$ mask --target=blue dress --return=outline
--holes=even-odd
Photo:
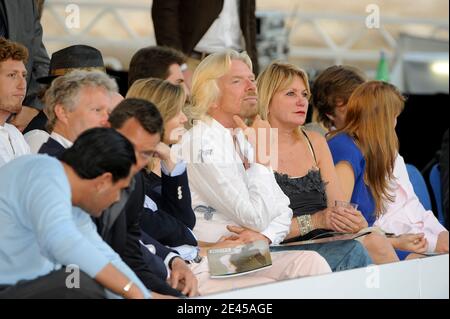
[[[348,134],[342,133],[335,136],[328,141],[328,144],[333,157],[334,165],[344,160],[352,166],[355,178],[355,183],[351,199],[351,202],[359,205],[358,208],[367,220],[369,226],[372,226],[375,221],[375,203],[371,191],[364,181],[364,177],[366,162],[362,153],[352,138]]]

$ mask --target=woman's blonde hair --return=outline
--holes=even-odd
[[[268,121],[269,107],[274,95],[279,91],[285,89],[290,86],[296,77],[298,77],[303,81],[308,94],[308,99],[311,94],[307,73],[303,70],[292,64],[276,61],[270,64],[259,76],[257,80],[258,98],[258,111],[261,119]],[[298,135],[301,128],[296,129]]]
[[[164,122],[165,123],[177,115],[182,109],[186,100],[186,93],[180,85],[175,85],[161,79],[153,78],[149,78],[145,79],[142,79],[135,81],[128,91],[126,97],[127,98],[138,98],[146,100],[154,104],[160,112]]]
[[[163,119],[163,123],[165,124],[179,113],[183,108],[185,104],[187,95],[182,86],[173,84],[164,80],[156,78],[149,78],[145,79],[140,79],[135,81],[129,89],[125,98],[137,98],[146,100],[154,104],[160,112]],[[146,169],[150,171],[155,167],[157,159],[152,159]]]
[[[212,104],[216,102],[220,96],[221,93],[218,84],[218,79],[225,75],[230,69],[233,60],[238,60],[244,62],[251,70],[253,69],[251,60],[246,52],[239,53],[233,50],[227,50],[223,52],[211,54],[202,61],[196,69],[193,75],[192,82],[192,105],[187,113],[190,120],[203,120]]]
[[[331,137],[343,132],[353,137],[363,154],[366,161],[364,180],[370,189],[375,202],[375,215],[378,217],[385,212],[385,202],[394,200],[391,191],[390,182],[393,178],[394,163],[399,149],[399,144],[395,129],[396,118],[400,115],[404,108],[405,99],[395,86],[385,82],[375,81],[371,81],[360,85],[353,93],[348,100],[345,126],[341,129],[331,133]]]

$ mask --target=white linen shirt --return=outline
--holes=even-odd
[[[53,132],[50,135],[50,137],[54,139],[55,141],[59,143],[66,149],[71,148],[73,144],[74,143],[63,136],[57,133]]]
[[[409,178],[404,160],[399,154],[395,160],[394,171],[393,193],[395,194],[395,201],[386,203],[386,213],[382,215],[375,221],[374,225],[379,227],[385,231],[399,235],[409,233],[424,233],[425,237],[428,241],[428,252],[434,252],[436,246],[439,233],[447,230],[439,222],[432,211],[426,210],[421,203],[415,193]]]
[[[30,154],[30,149],[23,136],[21,132],[13,125],[6,123],[4,125],[0,125],[0,167],[13,160],[23,155]]]
[[[292,217],[292,211],[289,207],[290,201],[277,184],[272,169],[256,163],[252,163],[249,169],[245,170],[243,163],[235,148],[231,131],[225,128],[212,118],[204,121],[200,121],[188,132],[183,136],[181,154],[188,167],[189,184],[192,196],[192,203],[197,221],[193,231],[200,242],[217,242],[221,236],[232,235],[225,226],[230,225],[243,226],[260,232],[271,240],[273,244],[279,244],[285,238],[289,231]],[[237,132],[237,143],[241,150],[248,150],[245,153],[247,158],[252,158],[253,149],[242,133]],[[199,210],[199,205],[212,208],[216,211],[211,215]]]
[[[225,49],[230,48],[238,51],[242,50],[242,34],[239,17],[240,17],[239,10],[239,6],[240,4],[238,0],[225,0],[224,3],[223,8],[219,16],[213,23],[193,50],[200,52],[214,53],[223,51]]]

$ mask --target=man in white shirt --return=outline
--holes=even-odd
[[[26,94],[26,80],[27,72],[24,64],[28,58],[28,53],[26,48],[20,44],[0,38],[0,132],[0,167],[12,160],[20,156],[30,153],[28,145],[25,141],[23,136],[17,128],[5,122],[13,113],[19,113],[22,107],[22,103]]]
[[[195,104],[191,111],[196,122],[194,128],[183,137],[183,158],[188,164],[189,181],[192,192],[194,211],[199,206],[213,207],[215,211],[197,215],[197,224],[194,230],[201,241],[208,242],[215,242],[223,236],[231,235],[226,225],[245,227],[246,232],[276,245],[284,240],[289,231],[293,211],[289,207],[289,201],[277,184],[270,165],[261,160],[256,149],[256,156],[241,130],[237,130],[236,116],[243,110],[256,109],[257,99],[255,77],[251,70],[251,62],[246,54],[239,54],[233,50],[225,53],[214,54],[203,61],[194,75],[193,90]],[[227,67],[217,68],[219,60],[224,60]],[[254,156],[257,161],[249,164],[248,170],[244,168],[244,163],[253,161]],[[260,121],[256,123],[268,126],[267,122]],[[219,90],[213,90],[216,82]]]

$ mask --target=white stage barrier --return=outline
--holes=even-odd
[[[397,298],[402,299],[406,298],[423,299],[437,298],[448,299],[449,295],[449,254],[390,264],[340,272],[326,275],[303,278],[285,281],[213,295],[205,296],[206,299],[304,299],[313,298],[366,299]]]

